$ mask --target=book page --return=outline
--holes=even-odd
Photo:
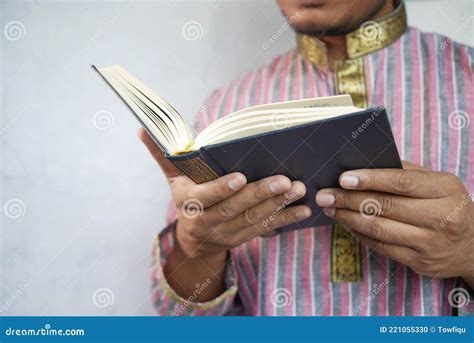
[[[227,125],[224,125],[203,138],[199,134],[191,148],[198,149],[203,146],[220,143],[236,139],[269,132],[276,131],[309,123],[357,112],[364,110],[353,106],[342,106],[338,107],[330,107],[322,108],[285,110],[275,111],[277,110],[259,111],[266,113],[252,118],[252,113],[246,114],[246,119],[243,119],[244,116],[240,116],[240,120],[235,120]]]
[[[129,107],[141,123],[159,144],[163,148],[169,153],[185,149],[194,140],[194,131],[176,110],[167,102],[148,87],[119,66],[110,66],[112,67],[95,68]]]
[[[269,113],[276,113],[279,111],[298,110],[302,109],[325,108],[344,107],[353,106],[352,98],[347,94],[325,97],[307,99],[273,103],[259,105],[243,109],[232,113],[214,122],[199,133],[199,134],[195,141],[202,141],[210,139],[210,135],[215,132],[235,121],[239,121],[248,116],[257,116],[266,115]]]

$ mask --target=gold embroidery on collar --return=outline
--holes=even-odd
[[[327,55],[327,50],[325,44],[320,40],[307,35],[299,34],[297,36],[297,45],[300,52],[304,57],[312,63],[318,66],[324,70],[329,70],[329,65]]]
[[[362,24],[360,28],[346,35],[347,54],[349,58],[355,58],[363,56],[381,49],[388,46],[400,37],[407,30],[407,23],[405,7],[402,1],[395,10],[390,14],[375,21],[369,21]],[[297,43],[298,49],[303,56],[312,63],[324,70],[328,70],[329,66],[326,47],[324,42],[317,38],[302,34],[297,34]]]
[[[407,23],[405,8],[402,2],[393,12],[377,21],[370,21],[363,23],[359,29],[348,34],[346,38],[347,51],[349,58],[356,58],[381,49],[388,46],[396,40],[406,31]]]

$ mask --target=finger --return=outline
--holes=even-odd
[[[273,176],[248,184],[238,192],[232,196],[227,198],[211,207],[206,211],[204,220],[205,220],[212,224],[222,223],[223,219],[227,221],[236,217],[247,209],[252,207],[268,199],[289,191],[291,187],[291,182],[286,176],[278,175],[277,176]]]
[[[164,153],[159,147],[146,132],[143,128],[140,128],[137,133],[140,139],[145,145],[148,149],[150,153],[157,162],[167,178],[183,175],[183,173],[171,162],[164,156]]]
[[[406,247],[379,241],[356,232],[350,231],[362,244],[377,252],[378,253],[388,257],[405,265],[413,265],[417,258],[417,252],[413,249]]]
[[[248,241],[256,237],[267,234],[281,227],[291,224],[296,223],[307,218],[311,217],[311,210],[308,206],[302,205],[298,205],[287,208],[280,212],[279,214],[259,223],[243,229],[237,234],[240,240]]]
[[[287,193],[273,197],[262,202],[253,207],[249,208],[235,218],[232,219],[226,222],[226,226],[230,229],[229,230],[234,232],[250,226],[269,221],[281,213],[287,206],[305,196],[306,189],[303,183],[299,181],[293,181],[291,188]],[[301,213],[302,216],[301,220],[305,219],[304,213]]]
[[[358,190],[372,190],[402,195],[419,198],[436,198],[448,196],[452,187],[454,175],[430,171],[420,170],[386,169],[361,169],[344,172],[340,177],[339,182],[342,188]]]
[[[362,216],[359,212],[343,209],[338,209],[328,208],[323,210],[326,214],[342,224],[351,231],[359,233],[376,240],[392,244],[409,247],[413,249],[418,249],[428,241],[432,232],[428,229],[418,227],[393,220],[388,218],[372,216]]]
[[[228,198],[243,188],[248,183],[246,178],[242,173],[237,172],[228,174],[217,179],[201,184],[195,184],[186,189],[181,190],[187,194],[183,196],[181,194],[176,197],[186,199],[185,201],[190,202],[194,201],[199,203],[198,205],[203,208],[208,208]]]
[[[361,216],[371,217],[378,216],[390,218],[394,220],[421,227],[429,226],[430,223],[439,221],[439,201],[436,199],[418,199],[400,196],[387,193],[333,189],[323,189],[318,192],[316,196],[316,202],[320,207],[343,208],[359,212]]]

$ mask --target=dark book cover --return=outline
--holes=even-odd
[[[347,170],[369,168],[402,168],[401,163],[385,108],[378,107],[288,128],[203,147],[197,151],[166,157],[172,162],[185,174],[197,183],[207,182],[232,172],[242,172],[250,183],[272,175],[285,175],[292,180],[298,180],[304,183],[307,189],[305,197],[290,205],[307,204],[312,210],[312,216],[301,222],[277,229],[276,233],[288,230],[311,227],[333,223],[332,219],[326,216],[316,204],[315,195],[322,188],[338,187],[338,180],[341,173]],[[162,144],[157,140],[147,126],[96,67],[92,66],[96,70],[128,107],[157,145],[164,151]]]
[[[347,170],[367,168],[402,168],[399,156],[385,108],[377,107],[371,109],[271,132],[213,145],[203,147],[198,151],[176,156],[168,156],[169,160],[179,167],[182,171],[197,183],[206,182],[232,172],[241,172],[252,182],[273,175],[285,175],[292,180],[302,181],[307,187],[306,197],[293,204],[307,204],[312,210],[312,216],[305,220],[277,230],[278,232],[333,223],[332,219],[326,216],[316,204],[315,197],[317,191],[323,188],[337,187],[340,174]]]

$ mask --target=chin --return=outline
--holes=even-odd
[[[297,32],[313,35],[325,35],[329,36],[346,34],[352,31],[371,18],[389,4],[386,0],[366,0],[362,1],[358,0],[278,0],[278,4],[283,14]]]
[[[334,35],[343,34],[347,33],[346,30],[342,29],[345,25],[341,25],[339,22],[337,26],[332,25],[330,20],[324,19],[319,19],[313,15],[312,17],[308,18],[297,17],[292,20],[291,18],[289,19],[291,25],[296,32],[299,33],[315,36],[325,35],[329,36]]]

